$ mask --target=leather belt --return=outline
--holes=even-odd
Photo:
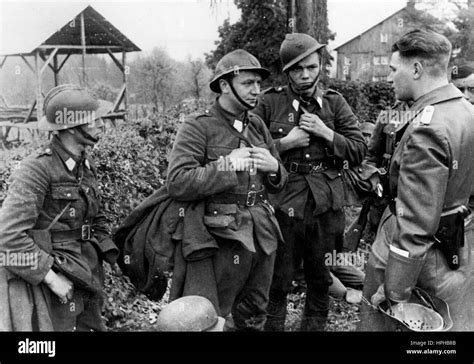
[[[268,198],[265,188],[258,191],[249,191],[246,193],[227,193],[222,195],[212,196],[210,202],[221,204],[236,204],[246,206],[253,206],[258,203],[263,202],[267,202]]]
[[[93,228],[89,225],[82,225],[81,228],[69,230],[51,231],[52,242],[61,242],[75,240],[82,240],[86,241],[91,239],[93,235]]]
[[[308,163],[301,163],[293,162],[285,164],[285,167],[289,173],[294,173],[307,174],[318,173],[323,172],[330,168],[333,164],[330,164],[324,161],[320,161],[322,162]]]

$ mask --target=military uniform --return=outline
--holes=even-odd
[[[219,249],[212,259],[217,288],[219,315],[224,317],[232,313],[236,328],[246,330],[262,330],[266,317],[266,309],[277,244],[282,241],[281,235],[276,218],[267,197],[267,191],[274,193],[280,191],[287,181],[287,175],[281,163],[279,174],[274,179],[253,169],[237,172],[228,165],[225,157],[234,149],[245,146],[238,135],[246,135],[247,140],[254,146],[268,149],[278,160],[278,154],[274,147],[270,134],[261,120],[251,113],[243,113],[239,119],[225,111],[216,100],[212,107],[202,114],[190,117],[179,129],[169,161],[167,185],[170,196],[175,200],[186,201],[195,201],[204,199],[206,203],[204,222],[208,230],[216,239]],[[196,286],[187,289],[187,295],[200,294],[199,281]]]
[[[329,302],[328,291],[331,281],[328,267],[324,264],[324,254],[334,249],[342,248],[344,225],[345,190],[341,175],[341,169],[345,162],[352,165],[360,163],[366,151],[366,146],[355,116],[342,96],[334,90],[317,88],[314,96],[307,100],[302,99],[288,87],[272,88],[263,94],[254,112],[265,121],[275,141],[275,146],[279,149],[280,139],[288,134],[292,128],[296,127],[303,112],[301,106],[309,112],[317,115],[334,133],[333,143],[326,143],[311,135],[309,147],[291,149],[280,154],[289,175],[289,181],[284,190],[271,198],[277,210],[277,216],[286,244],[279,246],[276,259],[274,279],[272,285],[268,324],[268,330],[283,330],[286,310],[286,296],[290,291],[294,271],[300,260],[304,258],[304,269],[308,287],[303,325],[303,329],[312,330],[322,326],[326,319]]]
[[[474,171],[471,167],[474,153],[474,112],[472,107],[463,97],[461,92],[451,85],[447,85],[434,90],[418,99],[410,108],[412,118],[395,150],[391,161],[389,173],[389,193],[393,201],[382,217],[367,268],[364,296],[369,300],[381,284],[395,281],[399,286],[389,287],[389,294],[397,295],[413,287],[411,281],[429,293],[445,300],[449,305],[454,324],[453,330],[472,330],[474,323],[472,308],[468,295],[473,289],[473,271],[468,244],[461,248],[459,253],[460,267],[456,270],[450,269],[446,260],[434,238],[442,213],[460,205],[467,205],[474,179]],[[361,309],[359,330],[384,330],[384,322],[380,314],[364,304]],[[394,255],[400,263],[394,265]],[[406,252],[406,257],[401,253]]]
[[[105,217],[101,210],[96,172],[92,162],[84,155],[80,159],[70,154],[57,137],[53,137],[51,143],[34,155],[24,160],[19,168],[13,172],[7,196],[0,211],[0,252],[5,254],[13,252],[36,257],[35,264],[2,267],[1,282],[4,292],[2,308],[2,330],[34,330],[51,329],[57,331],[84,330],[101,331],[105,329],[101,317],[102,296],[100,292],[103,279],[102,260],[104,254],[112,261],[117,252],[114,244],[108,236]],[[90,271],[90,291],[74,285],[73,299],[65,304],[60,303],[58,297],[50,291],[42,281],[49,270],[62,263],[61,258],[54,253],[60,250],[73,253]],[[34,230],[45,230],[56,217],[60,217],[51,227],[50,232],[54,250],[50,253],[43,250],[32,238],[30,232]],[[50,324],[42,312],[35,312],[42,301],[43,310],[47,305],[50,314]],[[34,322],[39,315],[43,317],[43,323]]]

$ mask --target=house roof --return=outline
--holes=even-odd
[[[8,42],[9,46],[3,48],[0,41],[0,55],[30,55],[41,49],[47,54],[51,52],[57,45],[60,48],[57,54],[76,53],[81,53],[81,14],[83,14],[84,21],[86,49],[88,54],[93,53],[107,53],[107,47],[112,51],[129,52],[140,51],[140,48],[136,45],[123,34],[104,17],[89,5],[77,14],[78,9],[71,2],[71,9],[62,16],[55,18],[53,24],[47,24],[36,32],[28,21],[23,24],[17,24],[14,30],[10,29],[3,29],[5,36],[12,36],[17,39],[13,42]]]
[[[369,32],[376,27],[382,23],[395,16],[405,10],[406,10],[406,6],[387,17],[377,23],[365,31],[361,33],[342,44],[334,48],[335,52],[336,51],[340,48],[341,48],[355,40],[365,34]]]

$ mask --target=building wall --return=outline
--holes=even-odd
[[[336,78],[344,80],[376,81],[385,80],[389,72],[389,64],[391,53],[391,47],[401,36],[412,28],[409,23],[407,25],[404,17],[406,10],[402,9],[387,19],[361,35],[337,49],[338,54]]]

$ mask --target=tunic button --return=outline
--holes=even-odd
[[[213,213],[215,215],[217,215],[218,211],[217,213],[217,210],[214,210]]]
[[[338,173],[338,176],[341,176],[341,173]]]
[[[47,153],[50,153],[51,151],[52,150],[48,148],[44,151]]]
[[[67,197],[71,197],[71,193],[67,193],[66,197],[67,195]]]
[[[310,157],[310,154],[306,154],[305,157],[307,159],[311,158]]]
[[[280,128],[279,127],[278,132],[282,133],[284,131],[282,130],[284,129]]]

